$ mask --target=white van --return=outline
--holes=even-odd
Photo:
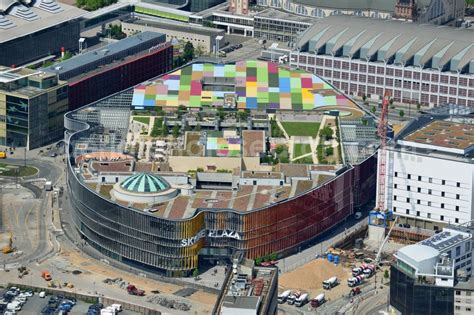
[[[113,304],[110,306],[114,309],[115,309],[116,312],[121,312],[122,310],[122,305],[120,304]]]

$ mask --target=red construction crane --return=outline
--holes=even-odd
[[[388,90],[384,94],[382,109],[380,116],[377,133],[380,138],[380,142],[378,166],[378,186],[377,205],[376,210],[383,213],[386,209],[385,204],[385,188],[386,166],[386,148],[387,138],[388,116],[388,110],[391,94]]]

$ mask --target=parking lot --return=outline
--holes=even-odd
[[[258,39],[252,38],[233,35],[227,35],[225,39],[229,41],[229,44],[224,47],[222,47],[221,51],[226,51],[226,57],[222,58],[227,62],[231,62],[241,60],[257,59],[260,56],[263,45],[258,43]],[[232,51],[227,52],[226,50],[231,47],[234,47]]]
[[[89,311],[92,304],[59,295],[46,295],[41,298],[39,292],[34,293],[31,291],[21,291],[10,288],[5,290],[1,293],[0,308],[0,314],[23,314],[27,315],[40,314],[100,314],[100,307],[104,308],[108,306],[97,305],[96,303],[94,308],[96,311]],[[140,313],[124,310],[119,313],[125,315],[135,315]],[[12,309],[15,308],[17,312],[8,312],[8,308]],[[12,294],[14,291],[18,291],[16,295]],[[19,306],[13,307],[16,303]]]

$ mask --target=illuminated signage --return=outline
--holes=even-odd
[[[181,241],[181,245],[182,247],[191,246],[197,242],[199,240],[204,237],[219,238],[231,238],[239,240],[241,240],[241,236],[238,232],[230,230],[201,230],[199,233],[192,237],[187,239],[182,239]]]

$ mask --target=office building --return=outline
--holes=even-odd
[[[458,20],[464,18],[465,0],[459,0],[448,1],[440,0],[381,0],[377,1],[363,0],[348,1],[346,0],[257,0],[257,5],[262,6],[268,6],[289,12],[295,14],[322,18],[334,15],[346,15],[359,16],[383,19],[398,18],[414,21],[421,23],[442,24],[453,24]]]
[[[58,4],[53,0],[38,0],[33,2],[25,1],[8,1],[0,1],[0,65],[10,66],[14,65],[18,66],[45,57],[52,55],[59,54],[62,47],[66,50],[77,50],[80,33],[80,19],[87,12],[62,3]]]
[[[307,29],[315,23],[316,19],[309,17],[303,17],[287,13],[270,8],[270,9],[265,10],[258,13],[254,16],[254,37],[261,38],[273,41],[292,42]]]
[[[395,261],[390,268],[390,305],[400,314],[431,314],[435,313],[446,314],[465,314],[472,313],[471,306],[467,303],[468,295],[472,290],[472,283],[470,279],[472,272],[472,243],[474,228],[472,221],[460,226],[450,226],[444,229],[439,233],[419,243],[404,247],[395,254]]]
[[[474,278],[470,277],[466,277],[458,277],[458,282],[454,289],[454,315],[468,315],[473,313],[474,309],[473,303],[474,295]]]
[[[243,15],[247,15],[249,12],[249,0],[229,0],[229,12],[236,14]]]
[[[63,80],[67,80],[69,84],[69,110],[75,109],[130,87],[143,81],[164,73],[172,69],[172,46],[167,42],[164,34],[152,32],[143,32],[113,43],[79,55],[67,60],[45,68],[42,70],[55,73]]]
[[[474,220],[473,191],[474,165],[472,159],[474,152],[474,118],[469,115],[448,115],[428,113],[413,120],[395,138],[386,150],[385,205],[396,215],[400,217],[400,222],[419,227],[438,230],[448,224],[459,224]]]
[[[245,260],[239,264],[233,264],[236,270],[229,270],[225,282],[224,282],[213,312],[214,314],[227,315],[247,314],[260,315],[276,315],[278,306],[278,269],[273,267],[261,267],[253,266],[254,262],[251,260]]]
[[[399,102],[435,106],[449,103],[474,107],[474,48],[472,44],[472,30],[430,25],[420,25],[408,22],[341,16],[332,16],[318,21],[300,36],[289,59],[290,65],[319,75],[347,94],[377,100],[381,99],[385,91],[391,92],[394,101]]]
[[[63,117],[68,109],[68,89],[67,82],[59,80],[56,74],[22,68],[12,68],[0,67],[0,145],[12,147],[25,147],[31,150],[63,137]]]
[[[165,9],[167,8],[171,10],[178,11],[177,9],[184,11],[193,12],[199,12],[213,7],[222,3],[226,2],[226,0],[188,0],[190,1],[182,0],[145,0],[138,3],[141,11],[145,7],[152,10],[161,11],[160,16],[163,12],[163,8],[165,11],[172,12]],[[151,10],[147,14],[153,13]]]
[[[166,35],[166,41],[169,42],[175,40],[192,43],[195,50],[199,49],[205,53],[210,53],[215,51],[216,44],[224,45],[225,41],[224,37],[217,43],[218,36],[224,36],[225,32],[219,29],[201,26],[195,26],[190,24],[177,21],[171,21],[164,19],[157,19],[152,20],[136,19],[128,21],[122,22],[122,31],[129,36],[141,32],[147,31],[158,32]]]

